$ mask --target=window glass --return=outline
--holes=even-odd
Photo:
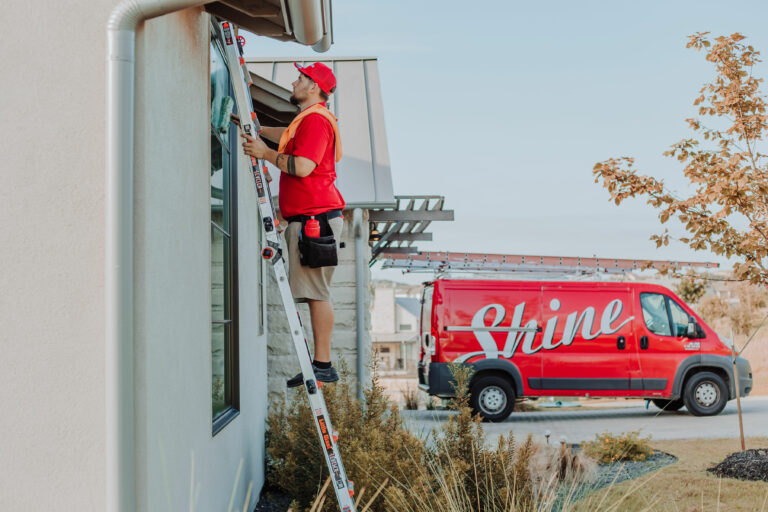
[[[222,111],[224,101],[230,94],[230,82],[229,73],[223,57],[215,43],[211,41],[210,52],[210,83],[211,105],[211,125],[218,126]]]
[[[223,100],[232,94],[228,70],[218,46],[212,39],[210,48],[211,136],[210,197],[210,219],[211,241],[210,257],[211,307],[211,347],[212,363],[211,372],[213,432],[217,432],[236,416],[239,405],[239,394],[237,322],[237,298],[236,233],[235,183],[236,157],[230,150],[237,134],[235,125],[229,121],[225,131],[219,129]]]
[[[212,375],[212,411],[214,419],[227,410],[228,406],[226,399],[225,344],[227,324],[213,324],[212,329],[212,366],[213,370]]]
[[[671,333],[664,295],[651,293],[643,293],[640,297],[644,321],[648,329],[655,334],[667,336],[671,336]]]
[[[670,310],[673,324],[673,331],[676,336],[687,336],[687,328],[689,320],[689,316],[681,306],[671,299],[668,299],[669,301]]]

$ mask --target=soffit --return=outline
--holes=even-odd
[[[230,22],[249,32],[279,40],[313,46],[318,51],[326,51],[332,42],[332,15],[331,0],[226,0],[205,4],[206,11]],[[308,37],[314,40],[303,40]]]

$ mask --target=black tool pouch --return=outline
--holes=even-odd
[[[313,268],[332,266],[338,266],[337,244],[327,219],[325,216],[315,216],[319,222],[321,236],[317,237],[306,237],[305,230],[307,219],[302,220],[301,231],[298,242],[300,261],[301,265]]]

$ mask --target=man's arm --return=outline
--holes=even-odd
[[[286,128],[284,127],[272,127],[262,126],[259,135],[275,143],[279,143],[283,133]],[[230,115],[232,121],[240,128],[240,120],[239,116],[235,114]]]
[[[265,143],[258,137],[255,138],[242,133],[242,138],[246,139],[243,143],[244,152],[248,155],[258,158],[262,158],[267,160],[283,172],[290,175],[303,178],[310,175],[318,165],[310,159],[300,156],[282,154],[267,147]]]
[[[264,138],[276,143],[280,143],[279,142],[286,127],[274,127],[262,126],[259,135]]]

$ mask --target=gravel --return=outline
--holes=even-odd
[[[758,481],[760,480],[768,482],[768,449],[750,449],[740,452],[736,452],[729,455],[720,463],[711,468],[706,470],[719,476],[738,479]]]
[[[554,506],[552,507],[553,512],[559,512],[565,503],[573,503],[582,499],[591,493],[624,481],[638,478],[646,474],[676,462],[678,459],[672,455],[656,450],[654,454],[650,456],[644,461],[625,461],[599,465],[595,476],[592,481],[576,485],[570,484],[564,484],[561,488]]]

